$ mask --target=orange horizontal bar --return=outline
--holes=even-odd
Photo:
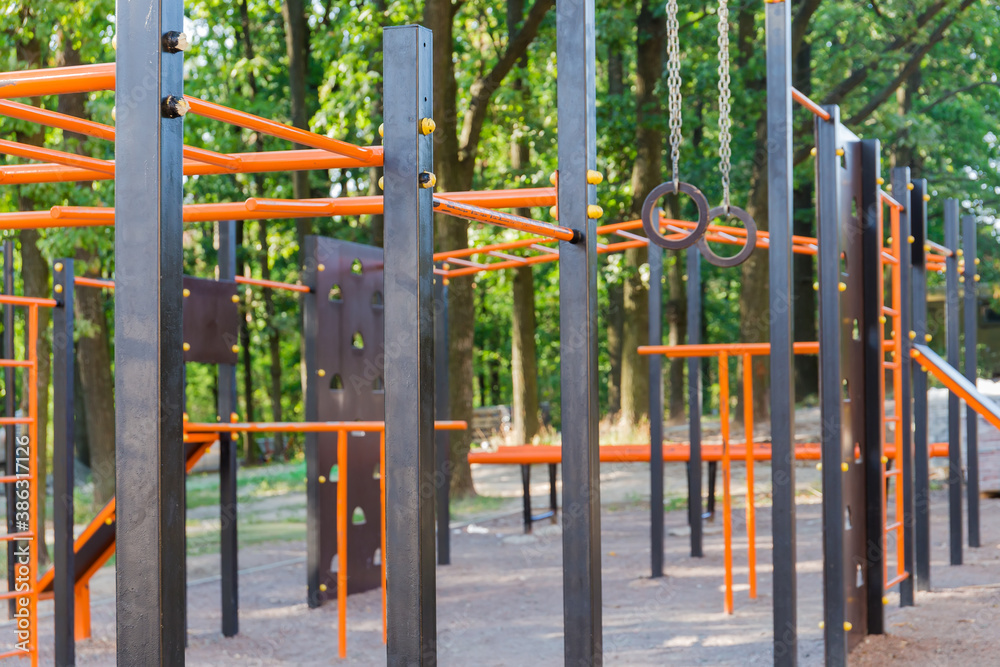
[[[59,304],[53,299],[36,297],[29,297],[13,295],[0,294],[0,304],[7,304],[17,306],[39,306],[54,307]]]
[[[26,591],[20,591],[22,592],[15,591],[0,593],[0,600],[7,600],[25,596],[33,595],[37,593],[37,587]],[[24,657],[28,657],[29,654],[21,651],[15,651],[8,653],[0,654],[0,659],[7,657],[12,657],[16,655]]]
[[[200,432],[293,432],[297,433],[350,431],[381,432],[384,428],[384,422],[376,421],[368,421],[348,422],[338,421],[336,422],[279,422],[195,423],[189,422],[184,425],[186,431],[195,433]],[[468,427],[465,421],[444,421],[435,423],[435,429],[440,430],[464,430]]]
[[[235,282],[241,284],[245,284],[274,289],[280,289],[302,293],[308,293],[311,291],[309,287],[304,285],[287,283],[268,280],[248,278],[241,276],[236,276]]]
[[[217,432],[205,433],[198,432],[194,433],[183,433],[183,442],[188,443],[211,443],[218,439],[219,435]]]
[[[30,361],[26,360],[6,359],[0,359],[0,367],[30,367],[34,365],[34,363]],[[4,423],[1,420],[0,423]]]
[[[715,344],[681,345],[672,346],[666,345],[654,345],[640,346],[638,350],[639,354],[646,355],[661,354],[670,358],[709,357],[724,353],[731,355],[743,355],[747,354],[755,356],[769,355],[771,347],[770,343],[734,343],[732,344]],[[819,353],[819,342],[798,342],[793,345],[794,354],[810,355]]]
[[[511,214],[503,213],[480,207],[441,198],[435,198],[433,202],[433,208],[437,212],[468,220],[491,224],[573,243],[578,242],[583,237],[579,232],[568,228],[550,224]]]
[[[28,539],[34,539],[36,535],[32,532],[18,532],[20,533],[15,533],[0,535],[0,542],[4,542]]]
[[[924,244],[930,247],[930,248],[939,252],[942,257],[942,262],[944,258],[953,256],[954,252],[950,249],[940,244],[933,241],[926,240]]]
[[[320,149],[359,160],[369,166],[380,166],[382,162],[381,156],[367,147],[362,147],[297,128],[190,96],[185,95],[185,99],[190,105],[190,112],[205,117],[291,141],[298,144]]]
[[[880,190],[880,196],[883,201],[887,204],[899,211],[904,211],[904,206],[890,195],[883,190]]]
[[[32,653],[24,651],[17,649],[2,653],[0,653],[0,660],[16,657],[21,658],[28,658],[32,656]],[[5,598],[0,598],[1,599],[7,599]]]
[[[8,475],[6,476],[0,476],[0,484],[14,483],[20,481],[24,480],[33,481],[34,477],[30,475]]]
[[[115,289],[115,284],[113,280],[98,279],[79,276],[74,277],[75,285],[107,289]]]
[[[32,97],[46,95],[92,92],[102,90],[113,90],[115,85],[115,63],[39,69],[0,73],[0,98]]]
[[[903,572],[889,581],[885,584],[884,588],[888,589],[895,585],[900,583],[909,577],[909,572]]]
[[[62,165],[92,170],[114,175],[114,163],[109,161],[26,144],[0,139],[0,153],[33,160],[48,160]]]
[[[285,151],[272,151],[249,153],[237,153],[229,155],[236,163],[235,167],[218,165],[192,159],[184,160],[184,174],[189,176],[286,171],[341,169],[366,166],[357,160],[317,149],[298,149]],[[103,180],[110,180],[113,176],[99,172],[52,164],[0,165],[0,184],[17,184]],[[371,146],[372,153],[382,156],[382,146]],[[203,151],[187,147],[185,151]]]
[[[29,424],[35,420],[30,417],[0,417],[0,425],[12,425]],[[30,366],[35,365],[31,362],[18,363],[17,366]],[[14,364],[2,364],[2,366],[11,366]]]
[[[830,114],[804,94],[792,86],[791,90],[793,99],[802,106],[807,109],[815,115],[826,121],[830,121],[831,117]]]

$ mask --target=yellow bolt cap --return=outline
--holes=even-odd
[[[587,210],[587,214],[588,218],[592,219],[596,219],[600,218],[603,214],[603,209],[598,205],[588,205]]]
[[[884,178],[880,177],[879,176],[876,180],[876,182],[878,185],[882,185],[885,183]]]
[[[323,272],[321,271],[325,271],[325,265],[321,263],[317,266],[318,271]]]
[[[57,283],[54,287],[54,291],[57,293],[62,293],[63,291],[63,285]]]
[[[888,459],[889,460],[887,456],[883,455],[880,460],[881,460],[881,463],[884,464],[888,463]]]
[[[232,295],[231,299],[233,303],[239,303],[240,299],[238,295],[234,294],[235,295]]]
[[[916,337],[916,332],[914,331],[910,331],[909,334],[909,338],[910,340],[914,340]]]
[[[912,182],[907,184],[907,189],[912,191],[914,189],[914,185]]]
[[[324,584],[320,584],[319,588],[321,592],[325,592],[327,590],[327,586]]]
[[[549,210],[550,216],[557,220],[558,220],[558,207],[556,206],[552,206]]]
[[[56,264],[55,262],[54,268],[56,272],[61,272],[63,269],[63,265],[61,262],[57,262]]]
[[[554,173],[550,174],[549,181],[554,187],[557,183],[557,172],[552,172]]]
[[[233,353],[237,353],[239,350],[239,346],[234,344],[231,348],[231,349]]]
[[[189,297],[190,295],[190,290],[186,288],[184,288],[182,293],[184,297]]]
[[[321,476],[318,477],[318,482],[321,483],[321,484],[326,482],[326,477],[321,475]]]
[[[384,138],[384,123],[380,125],[378,131],[380,137]]]
[[[822,463],[817,463],[816,465],[816,469],[820,471],[822,470]]]
[[[821,630],[822,629],[825,627],[825,623],[822,621],[821,620],[818,624],[818,626]]]
[[[430,118],[423,118],[420,122],[420,132],[424,135],[428,135],[434,132],[436,128],[436,124],[434,120]]]
[[[879,320],[883,325],[887,321],[885,316],[883,315],[884,316],[880,316]]]
[[[318,369],[317,373],[319,377],[325,377],[325,375],[326,373],[324,369]]]
[[[380,190],[384,190],[384,177],[379,177],[378,182],[378,186]]]
[[[846,283],[842,282],[841,281],[838,285],[838,289],[842,292],[846,291],[847,287]]]
[[[887,242],[890,246],[893,242],[893,236],[892,238],[891,236],[887,238]]]
[[[849,622],[844,622],[843,627],[845,631],[851,631],[853,627],[851,623]]]
[[[962,249],[957,249],[956,252],[956,256],[959,257],[963,257],[964,255],[964,250]]]
[[[587,180],[588,184],[597,185],[603,182],[603,174],[595,170],[587,170]]]
[[[190,349],[190,344],[186,342],[184,342],[182,347],[184,351],[189,351]]]
[[[817,154],[817,149],[814,147],[813,146],[810,150],[810,155],[812,156],[816,156]]]
[[[915,241],[915,237],[911,235],[907,237],[907,240],[909,244],[913,244]]]
[[[979,274],[975,274],[973,277],[973,279],[975,282],[979,282],[980,280],[980,276]]]
[[[959,276],[959,282],[961,283],[965,283],[965,276]]]
[[[841,468],[843,472],[847,472],[849,470],[849,466],[848,463],[842,461]]]
[[[843,148],[839,148],[835,151],[838,156],[842,156],[846,153],[845,152]]]
[[[819,283],[814,281],[813,286],[814,291],[818,291],[819,287]]]
[[[186,422],[189,420],[189,416],[188,413],[184,412],[182,416],[183,421]]]
[[[113,521],[114,521],[113,518],[110,517],[105,520],[105,524],[108,525],[112,525]]]
[[[420,184],[421,188],[428,189],[433,188],[436,184],[436,175],[431,172],[422,172],[420,180]]]
[[[925,194],[924,196],[923,194],[923,199],[926,203],[926,201],[930,201],[930,196],[929,194]]]
[[[926,334],[925,337],[925,341],[927,342],[931,342],[932,340],[932,335],[928,334]]]
[[[888,605],[889,601],[889,600],[888,596],[883,596],[882,601],[883,605]]]
[[[979,259],[978,257],[974,259],[974,263],[975,265],[979,265],[980,263],[980,257]]]

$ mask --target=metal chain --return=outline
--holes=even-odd
[[[679,181],[679,165],[680,147],[682,140],[682,125],[680,61],[678,12],[677,0],[667,0],[666,8],[667,18],[667,49],[668,61],[667,65],[668,73],[667,81],[668,87],[669,121],[672,168],[672,177],[676,188]]]
[[[729,36],[729,19],[728,0],[719,0],[718,13],[718,70],[719,80],[718,84],[719,96],[719,149],[720,163],[719,168],[722,176],[723,204],[728,214],[730,203],[731,139],[731,122],[730,87]]]

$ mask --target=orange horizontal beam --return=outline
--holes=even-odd
[[[639,354],[644,355],[660,354],[672,358],[709,357],[724,353],[732,356],[748,354],[754,356],[769,355],[771,347],[770,343],[734,343],[730,344],[714,344],[680,345],[673,346],[665,345],[654,345],[640,346],[638,350]],[[819,342],[798,342],[793,345],[794,354],[811,355],[819,353]]]
[[[354,158],[369,166],[380,166],[382,162],[381,156],[370,148],[358,146],[254,115],[190,96],[185,95],[185,99],[190,105],[190,113],[252,130],[290,141],[301,145],[324,150],[348,157]]]
[[[791,89],[793,99],[798,103],[815,115],[826,121],[831,121],[831,115],[819,105],[797,89],[793,87]]]
[[[433,203],[435,212],[473,221],[486,223],[568,242],[578,242],[582,237],[580,232],[568,228],[550,224],[515,215],[499,212],[484,208],[439,197],[435,197]]]
[[[37,306],[54,307],[59,304],[53,299],[46,298],[11,295],[0,294],[0,304],[7,304],[17,306]]]
[[[74,278],[75,285],[107,289],[115,289],[115,285],[114,281],[110,280],[89,278],[81,276],[78,276]]]
[[[184,424],[185,430],[192,433],[205,432],[266,432],[270,433],[281,432],[292,432],[297,433],[350,431],[381,432],[384,428],[384,422],[376,421],[366,421],[350,422],[339,421],[335,422],[276,422],[200,423],[188,422]],[[467,430],[467,423],[463,421],[439,421],[435,423],[435,430]]]
[[[46,95],[92,92],[102,90],[113,90],[115,85],[115,63],[38,69],[0,73],[0,98],[32,97]]]
[[[114,163],[109,161],[62,151],[0,139],[0,153],[33,160],[48,160],[65,166],[74,167],[105,173],[114,176]]]
[[[229,157],[236,161],[234,167],[211,164],[204,160],[187,159],[184,163],[184,174],[190,176],[288,171],[341,169],[365,166],[358,160],[316,149],[298,149],[285,151],[270,151],[250,153],[217,154],[224,158]],[[0,184],[8,185],[50,182],[69,182],[103,180],[110,180],[114,176],[105,173],[53,164],[0,165]],[[382,156],[382,147],[374,146],[370,149],[377,155]],[[204,150],[185,147],[185,154]]]

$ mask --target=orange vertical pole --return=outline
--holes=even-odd
[[[38,430],[38,359],[37,352],[38,330],[38,305],[32,305],[28,307],[29,322],[28,343],[29,378],[28,389],[30,450],[29,463],[30,494],[29,509],[29,530],[33,533],[32,544],[29,548],[29,573],[30,591],[28,596],[29,612],[29,641],[32,667],[38,667],[38,633],[37,629],[38,579],[37,573],[38,565],[38,545],[44,538],[44,529],[38,525],[38,510],[37,503],[39,496],[37,492],[39,487],[37,464]]]
[[[894,417],[894,447],[895,469],[897,473],[894,485],[895,493],[895,511],[894,521],[896,525],[897,577],[903,574],[905,567],[905,543],[903,537],[903,490],[902,477],[903,463],[902,430],[904,426],[902,416],[903,408],[901,398],[903,393],[901,369],[904,362],[902,346],[902,306],[901,283],[901,258],[903,250],[903,242],[900,236],[900,210],[896,207],[891,207],[892,254],[898,259],[891,267],[892,279],[892,306],[894,310],[893,323],[893,361],[897,364],[893,367]]]
[[[752,354],[743,354],[743,379],[745,440],[746,492],[746,517],[748,548],[748,571],[749,593],[750,599],[757,599],[756,589],[757,580],[756,573],[755,514],[753,435],[754,424],[753,412]]]
[[[720,399],[720,423],[722,442],[723,498],[723,521],[725,576],[725,595],[724,610],[726,614],[733,614],[732,540],[731,511],[730,478],[729,417],[729,378],[728,363],[729,357],[726,352],[721,352],[718,357],[719,369]]]
[[[387,589],[386,582],[386,506],[385,483],[385,432],[383,426],[380,432],[380,482],[381,514],[381,556],[380,560],[381,566],[383,643],[387,642],[386,594]]]
[[[346,626],[347,604],[347,524],[348,520],[347,497],[347,433],[345,429],[337,429],[338,460],[337,499],[337,539],[338,561],[337,584],[338,610],[339,655],[342,659],[347,657],[347,639]]]
[[[885,480],[886,464],[885,450],[886,432],[885,405],[885,373],[886,369],[885,360],[886,327],[885,306],[885,260],[883,252],[884,244],[884,205],[880,202],[877,208],[877,237],[879,241],[879,252],[880,262],[878,274],[878,292],[882,307],[880,311],[880,342],[882,351],[880,361],[882,368],[880,379],[879,398],[883,416],[880,428],[881,465],[882,479]],[[885,527],[887,523],[887,505],[888,501],[883,482],[882,505],[882,539],[878,547],[885,550]],[[889,581],[888,572],[888,559],[883,554],[883,583]]]

